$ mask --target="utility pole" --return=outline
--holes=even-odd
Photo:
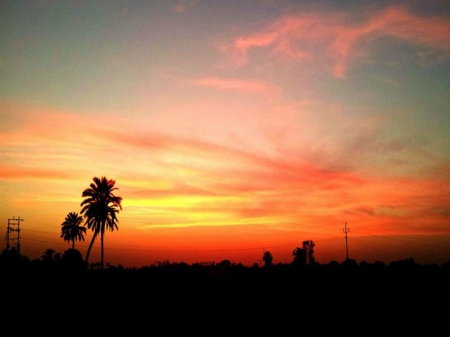
[[[16,241],[16,248],[18,253],[20,253],[20,221],[25,221],[19,217],[17,218],[12,217],[14,218],[8,220],[8,225],[6,235],[6,239],[7,243],[6,244],[6,248],[9,249],[10,247],[10,240],[15,241]],[[13,232],[17,232],[17,237],[15,238],[10,238],[10,233],[12,233]]]
[[[347,230],[347,223],[345,223],[345,228],[344,226],[343,233],[345,234],[346,248],[346,260],[348,260],[348,243],[347,234],[349,231],[349,227]]]

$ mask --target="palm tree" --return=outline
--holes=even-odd
[[[81,213],[85,216],[87,227],[93,231],[94,233],[88,248],[85,261],[87,265],[92,246],[98,234],[100,233],[101,243],[101,267],[103,270],[104,264],[104,234],[106,229],[113,230],[118,228],[117,224],[118,220],[116,215],[122,208],[121,204],[122,198],[113,194],[113,191],[119,189],[115,185],[115,180],[105,178],[104,176],[100,178],[96,177],[92,178],[94,182],[90,184],[90,188],[85,189],[82,193],[82,197],[86,198],[81,204],[82,208]]]
[[[61,237],[65,240],[63,241],[72,242],[72,249],[74,249],[76,240],[84,241],[84,235],[86,232],[86,227],[82,226],[83,217],[74,212],[70,212],[66,217],[64,222],[60,225],[62,226],[61,231]]]
[[[42,262],[44,266],[49,267],[55,267],[61,260],[61,254],[57,252],[53,249],[52,248],[47,248],[42,256]]]

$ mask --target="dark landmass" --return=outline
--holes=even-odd
[[[333,261],[327,264],[298,265],[294,264],[274,264],[248,267],[225,260],[216,264],[163,263],[139,268],[125,268],[121,266],[107,266],[103,269],[93,265],[86,267],[83,260],[78,258],[43,259],[32,261],[20,254],[4,251],[0,257],[0,266],[3,290],[3,302],[12,312],[60,315],[77,315],[87,310],[95,321],[96,314],[119,325],[138,318],[137,324],[156,324],[169,319],[175,326],[170,325],[167,331],[175,331],[177,326],[173,320],[194,323],[209,320],[230,326],[272,323],[276,321],[286,324],[305,324],[313,319],[317,329],[324,329],[328,321],[350,320],[355,324],[369,323],[385,326],[394,324],[397,329],[411,329],[411,325],[426,327],[429,334],[434,328],[446,326],[449,317],[450,291],[450,262],[442,265],[419,265],[411,258],[387,264],[358,262],[350,259],[340,263]],[[213,329],[212,335],[220,334]]]
[[[246,266],[225,260],[219,263],[204,264],[170,263],[169,261],[139,268],[126,268],[122,266],[111,266],[107,264],[103,269],[97,264],[86,265],[78,251],[74,254],[49,256],[43,255],[42,259],[30,260],[25,256],[13,251],[4,250],[0,257],[0,268],[4,280],[15,281],[33,280],[29,287],[34,284],[47,287],[66,282],[82,282],[86,284],[100,283],[105,288],[110,286],[133,292],[159,289],[182,292],[201,290],[215,286],[225,289],[233,289],[237,292],[252,292],[252,289],[266,295],[298,292],[305,295],[313,291],[319,291],[323,294],[344,293],[351,294],[362,290],[369,296],[385,291],[396,289],[400,293],[412,292],[425,294],[446,290],[450,285],[450,261],[442,265],[420,265],[410,258],[386,264],[380,261],[374,263],[360,262],[350,259],[340,263],[333,261],[327,264],[320,264],[316,262],[312,264],[274,264]]]

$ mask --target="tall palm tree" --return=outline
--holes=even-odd
[[[82,197],[86,198],[81,204],[82,208],[81,213],[85,216],[87,227],[93,231],[94,233],[88,248],[85,261],[87,265],[91,249],[96,238],[100,233],[101,245],[101,267],[103,270],[104,264],[104,234],[106,229],[113,230],[118,228],[117,224],[118,220],[116,214],[122,209],[121,202],[123,197],[115,196],[113,192],[118,189],[115,185],[115,180],[105,178],[104,176],[100,178],[96,177],[92,178],[94,182],[90,184],[90,188],[85,189],[82,193]]]
[[[83,217],[77,213],[71,212],[65,217],[65,221],[60,225],[62,226],[61,231],[61,236],[65,241],[72,242],[72,249],[74,249],[76,240],[84,241],[84,235],[87,229],[82,225],[83,221]]]

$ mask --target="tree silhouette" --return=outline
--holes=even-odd
[[[63,267],[73,269],[71,270],[76,270],[84,268],[86,265],[81,253],[77,250],[73,248],[66,250],[63,254],[61,259],[61,263]]]
[[[302,249],[305,251],[306,257],[306,261],[308,265],[310,265],[314,264],[315,261],[314,252],[315,243],[311,240],[306,240],[308,241],[303,241],[302,245]]]
[[[65,241],[72,242],[72,249],[74,249],[76,240],[84,241],[84,235],[86,232],[86,227],[82,226],[83,217],[74,212],[70,212],[66,217],[64,222],[60,225],[62,226],[61,231],[61,236]]]
[[[41,258],[42,258],[42,262],[44,266],[49,267],[53,267],[57,265],[61,260],[61,254],[57,252],[54,249],[50,248],[49,248],[45,250],[45,251]]]
[[[85,216],[87,227],[93,231],[94,233],[88,248],[85,261],[88,264],[89,255],[94,242],[98,234],[100,234],[101,246],[101,268],[104,269],[104,234],[107,229],[111,230],[118,229],[117,224],[118,220],[116,215],[122,208],[121,204],[122,198],[114,195],[113,191],[118,190],[115,186],[115,180],[105,178],[104,176],[100,178],[96,177],[92,178],[94,182],[90,184],[90,188],[85,189],[82,193],[82,197],[86,198],[81,204],[82,208],[81,213]]]
[[[307,260],[306,256],[306,252],[304,249],[297,247],[296,247],[292,254],[294,257],[293,264],[300,266],[302,266],[306,264],[306,260]]]
[[[47,248],[42,256],[42,260],[45,262],[46,261],[53,261],[55,257],[56,253],[57,254],[55,250],[51,248]]]
[[[315,263],[314,250],[315,243],[311,240],[307,240],[302,242],[302,248],[296,247],[296,249],[291,253],[294,257],[293,264],[300,265],[307,265],[305,264],[311,265]]]
[[[264,264],[265,266],[269,266],[272,265],[273,258],[272,254],[268,251],[266,251],[263,255],[262,260],[263,258]]]

